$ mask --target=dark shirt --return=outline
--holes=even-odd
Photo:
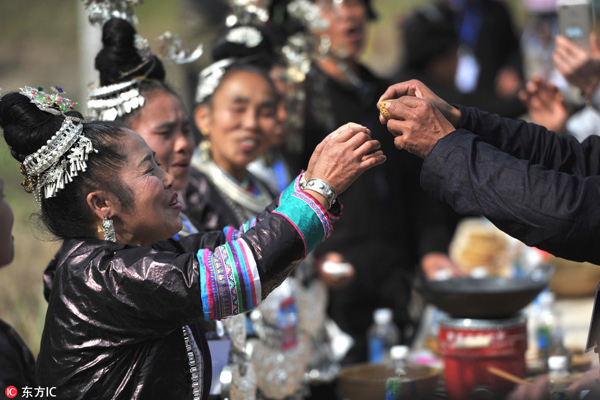
[[[543,127],[522,121],[506,119],[471,108],[459,107],[462,113],[458,129],[438,142],[425,160],[421,176],[422,187],[428,192],[451,205],[457,213],[482,214],[489,218],[499,228],[527,244],[547,251],[557,256],[577,261],[600,263],[600,249],[597,245],[597,239],[600,233],[600,208],[598,204],[600,197],[600,137],[593,136],[581,143],[571,136],[559,136]]]
[[[30,350],[15,330],[10,326],[0,319],[0,393],[4,393],[8,386],[13,386],[17,388],[18,393],[22,394],[22,388],[26,386],[31,388],[35,386],[35,375],[34,370],[35,360]]]
[[[348,190],[339,196],[344,208],[344,218],[334,224],[335,230],[329,240],[317,248],[319,253],[338,252],[356,268],[356,276],[348,287],[330,293],[329,313],[342,329],[351,334],[357,343],[347,362],[357,362],[366,360],[365,332],[372,321],[373,309],[380,307],[392,307],[396,324],[405,327],[411,325],[407,307],[410,300],[410,286],[415,266],[421,256],[431,251],[445,251],[453,233],[453,227],[446,224],[447,213],[441,212],[439,202],[425,195],[419,186],[419,170],[422,162],[416,157],[404,151],[399,152],[394,146],[392,137],[385,126],[380,124],[376,104],[379,98],[389,86],[388,82],[378,78],[360,65],[358,75],[362,82],[360,87],[342,83],[330,77],[315,65],[306,79],[307,109],[304,131],[305,144],[303,165],[307,165],[313,150],[330,132],[349,122],[359,123],[369,128],[373,138],[380,141],[383,151],[389,157],[383,165],[369,170],[356,180]]]
[[[183,196],[184,206],[183,212],[188,216],[190,220],[199,231],[208,231],[221,229],[226,226],[239,226],[240,224],[234,210],[228,204],[204,173],[192,167],[190,171],[190,178],[188,186],[184,192]]]

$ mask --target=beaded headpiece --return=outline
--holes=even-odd
[[[39,149],[34,153],[27,156],[21,165],[21,173],[26,176],[22,184],[28,193],[33,193],[36,201],[40,207],[42,198],[50,198],[56,196],[57,192],[64,188],[65,184],[72,182],[74,177],[80,172],[86,171],[88,155],[93,152],[98,152],[94,149],[91,140],[83,135],[83,120],[79,118],[65,115],[64,112],[73,110],[78,104],[66,98],[64,90],[59,87],[52,87],[54,94],[48,94],[41,88],[36,89],[26,86],[20,89],[20,93],[25,96],[42,111],[57,115],[63,115],[65,118],[59,130]]]

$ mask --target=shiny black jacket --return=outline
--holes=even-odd
[[[66,240],[45,275],[49,304],[36,371],[39,386],[56,386],[59,399],[192,399],[192,379],[181,326],[193,324],[203,318],[199,279],[199,263],[195,255],[201,248],[213,249],[225,242],[225,235],[220,231],[187,236],[180,241],[170,240],[156,243],[152,248],[110,243],[98,240]],[[268,212],[275,207],[275,203],[258,216],[256,226],[241,236],[252,251],[260,277],[263,298],[279,284],[305,256],[305,242],[294,226],[281,214]],[[208,397],[210,381],[210,355],[203,347],[204,339],[202,332],[194,331],[194,335],[204,358],[203,385],[203,399]]]

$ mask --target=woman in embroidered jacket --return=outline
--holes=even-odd
[[[71,104],[58,87],[54,97],[39,90],[26,87],[19,93],[9,93],[0,100],[0,123],[13,157],[22,163],[26,189],[33,192],[41,208],[41,219],[50,232],[65,241],[57,257],[57,266],[36,368],[38,385],[57,387],[57,396],[62,399],[149,399],[198,399],[207,397],[211,371],[205,339],[195,322],[203,318],[218,319],[250,310],[272,291],[310,250],[329,235],[331,230],[328,193],[320,189],[301,189],[298,179],[255,219],[236,229],[192,235],[179,241],[169,239],[181,229],[180,206],[173,186],[174,178],[160,168],[154,154],[139,135],[117,123],[107,122],[84,123],[78,113],[69,110]],[[318,147],[304,177],[328,182],[337,193],[343,192],[361,173],[385,160],[380,151],[369,155],[380,146],[361,125],[348,124],[335,131]]]

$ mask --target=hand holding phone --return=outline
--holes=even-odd
[[[557,3],[559,34],[567,38],[583,48],[589,49],[589,38],[592,28],[590,0],[558,0]]]

